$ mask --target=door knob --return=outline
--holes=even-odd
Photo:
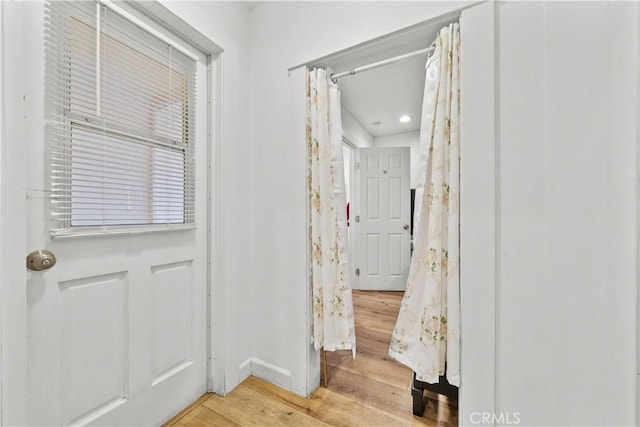
[[[406,223],[403,227],[404,230],[409,230],[410,226],[407,224]]]
[[[56,264],[56,259],[53,253],[47,250],[37,250],[32,252],[27,256],[26,263],[27,268],[31,270],[38,271],[46,270],[52,267]]]

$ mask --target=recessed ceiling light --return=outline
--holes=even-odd
[[[408,115],[404,115],[400,117],[399,121],[403,123],[407,123],[411,121],[412,120],[412,116]]]
[[[375,121],[371,123],[373,124],[371,125],[377,125],[375,126],[380,125],[383,123],[380,121]]]

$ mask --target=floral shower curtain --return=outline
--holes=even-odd
[[[311,255],[311,267],[313,327],[314,346],[318,350],[322,348],[327,351],[344,350],[352,350],[355,357],[355,337],[352,293],[349,281],[347,251],[347,228],[340,95],[337,85],[330,80],[330,70],[314,69],[307,73],[307,134],[309,169],[308,177]]]
[[[459,121],[459,24],[451,24],[440,31],[435,43],[435,51],[427,62],[420,139],[419,177],[422,184],[416,191],[416,203],[414,215],[414,248],[411,260],[408,281],[389,351],[390,356],[414,370],[418,380],[430,383],[438,383],[440,375],[444,375],[446,366],[446,377],[450,384],[460,386],[459,361],[460,336],[459,267],[459,187],[460,145],[458,129]]]

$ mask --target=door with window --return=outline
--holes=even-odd
[[[358,254],[359,290],[405,290],[407,282],[411,251],[410,208],[410,147],[384,148],[359,148],[359,190],[360,198],[358,218]]]
[[[207,134],[206,57],[145,19],[143,15],[125,4],[54,1],[38,12],[46,15],[45,132],[43,140],[28,140],[27,201],[27,249],[48,251],[56,257],[56,265],[40,256],[33,257],[27,282],[28,418],[29,425],[155,425],[161,423],[207,391],[207,167],[208,151]]]

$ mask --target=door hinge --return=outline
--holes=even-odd
[[[360,269],[358,268],[356,268],[355,273],[356,276],[359,276],[360,274]]]
[[[358,170],[359,170],[360,166],[360,162],[356,162],[355,165],[355,169]]]
[[[356,215],[355,218],[355,222],[358,223],[360,222],[360,218],[359,215]]]

